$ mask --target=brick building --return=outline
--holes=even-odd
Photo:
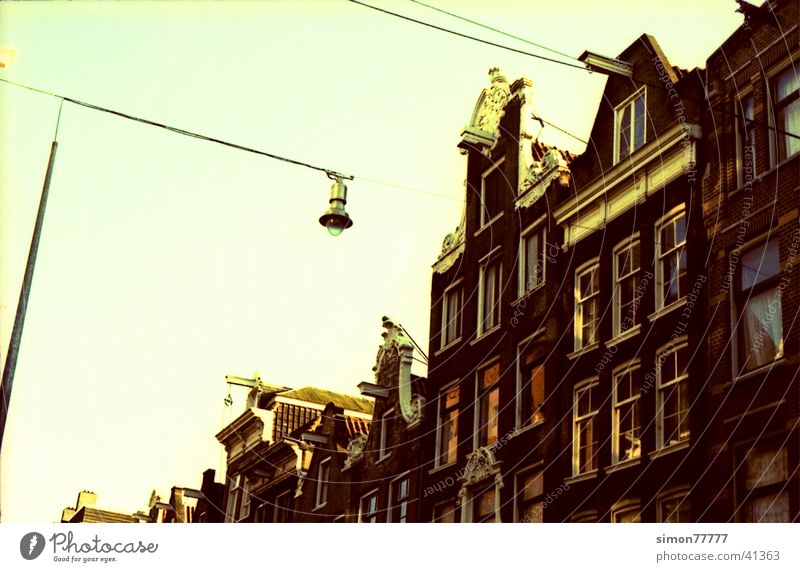
[[[705,439],[708,467],[698,489],[709,505],[698,517],[710,521],[800,521],[800,480],[797,469],[800,464],[800,386],[798,382],[800,339],[796,323],[800,291],[800,274],[797,269],[800,240],[799,214],[800,200],[800,87],[797,64],[800,54],[800,7],[795,0],[779,0],[748,11],[746,22],[709,57],[706,71],[709,105],[705,118],[704,146],[707,165],[703,182],[703,215],[707,232],[708,297],[706,355],[708,401],[703,415],[710,426]]]

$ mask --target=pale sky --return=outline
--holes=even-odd
[[[316,222],[327,206],[330,182],[323,174],[64,103],[58,152],[0,463],[0,504],[3,522],[56,521],[82,488],[97,492],[100,507],[129,513],[146,508],[151,489],[199,485],[203,469],[219,467],[223,456],[214,435],[243,408],[243,390],[234,390],[232,411],[224,408],[225,374],[248,376],[258,369],[266,381],[292,387],[314,385],[357,395],[357,383],[370,379],[385,313],[397,319],[424,348],[428,342],[431,268],[445,235],[458,225],[464,196],[465,161],[455,146],[492,66],[502,67],[511,82],[522,75],[533,80],[536,111],[544,118],[587,139],[605,78],[434,31],[342,0],[300,2],[0,4],[0,44],[17,48],[16,60],[0,76],[63,95],[351,174],[347,207],[355,226],[334,239]],[[577,57],[586,49],[614,57],[644,32],[655,36],[673,65],[696,67],[742,22],[732,0],[521,2],[432,1],[428,2]],[[0,83],[0,357],[4,362],[58,107],[58,100]],[[380,2],[387,9],[527,51],[548,53],[405,1]],[[539,138],[580,153],[584,146],[547,127]],[[366,182],[361,177],[388,182],[438,196]]]

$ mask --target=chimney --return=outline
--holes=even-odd
[[[75,509],[77,513],[77,511],[86,506],[91,507],[95,506],[97,502],[97,497],[96,493],[89,491],[84,491],[79,492],[77,501]]]

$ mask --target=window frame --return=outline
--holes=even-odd
[[[682,336],[658,348],[655,354],[656,386],[656,450],[658,451],[683,445],[690,442],[691,436],[691,429],[689,425],[688,434],[685,439],[680,439],[675,443],[665,443],[664,424],[664,387],[670,387],[674,385],[684,383],[687,394],[689,393],[689,368],[690,360],[687,356],[686,373],[682,375],[676,371],[677,377],[664,385],[662,378],[662,366],[665,360],[660,359],[662,355],[674,354],[683,349],[688,350],[687,336]],[[686,422],[688,426],[691,403],[689,403],[686,412]]]
[[[665,491],[656,496],[657,518],[657,522],[662,523],[667,523],[666,517],[670,515],[665,514],[663,503],[671,500],[682,499],[678,502],[678,506],[685,506],[691,515],[691,500],[689,496],[691,490],[689,486],[682,486]],[[690,517],[689,523],[693,522]],[[682,524],[679,520],[678,522]]]
[[[457,461],[458,439],[458,420],[460,412],[461,391],[460,380],[455,380],[439,390],[437,408],[436,443],[436,447],[434,459],[434,468],[437,468],[451,465]],[[452,454],[452,459],[445,462],[441,461],[442,457],[441,453],[442,443],[442,431],[444,415],[452,412],[455,411],[454,425],[453,430],[456,437],[456,447]],[[458,398],[454,406],[447,407],[447,394],[454,389],[458,389]],[[450,459],[450,448],[448,447],[447,459]]]
[[[501,167],[505,160],[504,156],[495,162],[481,174],[480,189],[480,198],[479,209],[480,213],[479,218],[479,231],[490,225],[497,220],[503,215],[503,208],[499,209],[497,214],[492,217],[487,218],[488,211],[485,207],[486,203],[486,179]],[[504,179],[501,171],[501,178]],[[500,197],[497,197],[499,202]]]
[[[627,499],[617,503],[611,507],[610,514],[610,522],[616,524],[633,524],[642,522],[641,515],[642,508],[641,503],[638,499]],[[617,520],[620,515],[632,512],[636,511],[636,519],[631,523],[622,523]]]
[[[780,292],[779,286],[783,279],[784,268],[781,256],[779,235],[775,234],[771,236],[761,236],[750,241],[729,253],[729,261],[737,250],[739,259],[734,272],[731,290],[731,323],[734,346],[731,353],[732,357],[734,377],[740,377],[749,374],[762,368],[770,366],[784,357],[785,343],[786,334],[783,327],[783,309],[782,296],[777,297],[781,303],[779,324],[781,333],[780,346],[773,360],[744,369],[745,355],[745,339],[744,330],[747,325],[745,319],[744,310],[753,297],[762,295],[774,289]],[[777,249],[779,269],[777,273],[746,289],[740,286],[745,255],[759,249],[766,254],[766,248],[770,243],[774,243]],[[761,260],[763,262],[763,253]]]
[[[641,304],[642,296],[636,301],[635,294],[641,283],[642,267],[641,244],[640,235],[638,231],[617,244],[612,251],[612,273],[613,285],[612,298],[613,312],[612,339],[627,335],[641,327],[641,322],[643,315]],[[623,331],[621,327],[623,322],[622,310],[621,289],[620,285],[623,281],[634,278],[634,302],[636,322],[627,329]],[[623,252],[634,246],[638,244],[639,252],[639,264],[637,269],[621,277],[619,275],[619,265],[618,256]],[[637,282],[637,276],[639,286],[636,286]]]
[[[490,447],[500,439],[500,432],[499,415],[500,411],[499,402],[500,398],[499,394],[501,382],[502,370],[500,367],[500,356],[489,359],[477,368],[475,376],[474,410],[473,441],[473,451],[481,447]],[[486,431],[487,433],[487,443],[481,445],[481,419],[482,399],[490,393],[497,390],[498,412],[494,419],[495,429],[497,436],[495,441],[488,442],[489,428],[489,419],[487,419]],[[497,379],[489,388],[481,389],[482,373],[496,366],[498,367],[498,375]]]
[[[389,424],[388,422],[392,420],[394,415],[394,408],[390,408],[381,415],[379,431],[379,445],[377,462],[380,462],[389,457],[392,452],[387,446],[389,438]]]
[[[391,480],[389,487],[389,505],[387,513],[387,522],[394,523],[408,523],[408,512],[411,496],[411,485],[410,470]],[[395,499],[397,483],[406,482],[406,495],[400,499]],[[399,506],[404,513],[399,519],[395,520],[394,512]]]
[[[756,141],[755,106],[756,102],[753,90],[749,88],[736,97],[734,103],[736,157],[736,173],[737,189],[745,186],[747,182],[746,178],[745,151],[746,143],[752,150],[752,173],[751,182],[758,175]],[[751,105],[744,105],[748,101],[752,102],[752,118],[746,118]]]
[[[477,337],[480,337],[496,330],[501,326],[502,296],[502,267],[501,248],[499,246],[479,261],[478,307]],[[489,266],[496,266],[495,302],[492,308],[492,314],[493,322],[491,326],[487,328],[484,320],[485,314],[485,275]]]
[[[378,516],[380,512],[379,503],[379,489],[376,488],[361,496],[359,502],[358,523],[378,523]],[[375,505],[374,512],[364,512],[364,501],[371,498],[375,498]],[[365,517],[368,517],[372,520],[365,520]]]
[[[329,489],[329,484],[328,480],[330,477],[331,457],[329,456],[319,461],[317,468],[317,483],[315,499],[315,509],[324,508],[327,504]],[[327,475],[323,475],[325,465],[327,468]]]
[[[547,228],[544,222],[539,221],[526,228],[520,236],[519,247],[519,258],[520,262],[518,276],[518,296],[522,297],[532,292],[546,283],[547,252],[546,233]],[[536,283],[529,287],[526,281],[528,273],[528,255],[527,240],[533,236],[538,236],[540,243],[538,248],[540,269],[540,278]]]
[[[637,397],[630,397],[620,402],[618,395],[618,379],[626,375],[641,371],[641,364],[639,358],[620,365],[612,370],[612,420],[611,461],[612,465],[641,460],[642,456],[641,433],[642,429],[641,408],[642,387],[640,374],[636,376],[638,389]],[[639,443],[639,454],[630,458],[621,459],[619,450],[620,430],[620,408],[625,407],[631,404],[636,409],[638,405],[639,418],[636,420]]]
[[[432,509],[431,520],[432,523],[441,523],[450,524],[460,522],[456,518],[458,509],[458,505],[455,499],[448,499],[435,503]],[[440,518],[437,518],[437,513],[440,512],[441,507],[449,508],[452,507],[452,512],[446,513],[451,515],[451,520],[447,522],[443,522]],[[439,517],[441,517],[440,513]]]
[[[773,496],[788,495],[787,501],[791,504],[791,494],[789,484],[792,480],[790,453],[788,445],[791,441],[790,437],[780,432],[775,432],[737,443],[733,446],[735,471],[733,475],[734,487],[734,522],[751,522],[746,520],[744,511],[747,504],[760,498]],[[776,452],[770,462],[771,466],[782,451],[786,457],[787,473],[782,480],[763,484],[758,483],[754,488],[747,489],[745,473],[748,453],[760,446],[766,449],[772,449]],[[758,481],[764,476],[763,472]]]
[[[600,310],[600,268],[599,257],[595,257],[576,268],[574,275],[574,316],[573,320],[574,330],[574,350],[577,351],[593,346],[599,342],[599,330],[601,321]],[[596,304],[596,316],[594,332],[594,339],[589,342],[583,341],[583,304],[590,301]],[[593,294],[583,299],[580,293],[580,278],[594,271],[593,282],[596,288]]]
[[[778,125],[778,116],[780,112],[791,105],[800,98],[800,87],[782,100],[776,102],[778,81],[785,75],[798,73],[795,69],[795,64],[790,61],[787,65],[785,61],[767,76],[767,98],[770,126],[776,131],[771,131],[770,142],[770,161],[772,168],[800,153],[800,148],[789,156],[787,147],[787,135],[778,133],[777,129],[789,132],[788,125]]]
[[[541,335],[538,331],[521,342],[517,344],[516,357],[515,414],[515,430],[519,432],[526,429],[540,424],[544,422],[543,406],[547,398],[543,396],[546,394],[546,359],[535,359],[536,368],[542,368],[544,379],[542,380],[543,386],[542,390],[543,398],[538,410],[542,415],[542,418],[535,421],[531,418],[525,423],[523,419],[523,398],[524,392],[523,365],[522,361],[526,351],[530,351],[530,347],[536,338]]]
[[[536,463],[536,464],[526,467],[516,472],[514,476],[514,492],[513,515],[513,523],[522,523],[521,517],[520,502],[522,498],[523,488],[519,486],[524,480],[527,477],[537,473],[541,475],[542,485],[544,484],[544,467],[542,463]],[[546,506],[544,486],[542,486],[542,492],[531,502],[534,504],[541,504],[541,523],[544,523],[544,510]]]
[[[626,159],[630,158],[635,152],[646,144],[647,140],[647,94],[646,85],[638,89],[621,103],[614,107],[613,161],[613,166]],[[621,125],[622,115],[627,107],[631,106],[630,123],[628,127],[631,135],[635,136],[635,102],[639,97],[643,97],[643,131],[642,140],[639,145],[634,147],[635,144],[634,137],[631,137],[628,145],[630,150],[626,156],[621,156],[621,140],[622,132]]]
[[[685,202],[672,208],[659,219],[654,226],[655,262],[655,281],[656,285],[655,292],[656,299],[655,304],[655,314],[685,303],[687,292],[681,290],[681,272],[678,273],[678,295],[675,301],[667,303],[664,294],[665,278],[663,268],[663,261],[677,253],[679,264],[681,249],[686,255],[686,270],[685,275],[688,281],[688,259],[689,253],[688,244],[689,228]],[[683,242],[674,246],[666,253],[662,252],[661,237],[662,228],[671,223],[682,216],[684,220],[684,238]],[[688,291],[688,282],[684,287]]]
[[[595,420],[600,410],[599,406],[590,413],[583,416],[579,415],[578,400],[578,393],[587,390],[592,390],[600,387],[599,378],[594,377],[583,380],[575,385],[572,392],[572,477],[583,475],[590,474],[598,470],[599,464],[598,454],[599,444],[599,438],[593,440],[597,445],[594,449],[592,457],[593,459],[592,468],[581,472],[580,461],[580,437],[577,428],[579,423],[588,419],[588,422],[592,424],[592,430],[593,434],[597,434],[598,432],[595,426]],[[594,405],[592,397],[590,397],[590,405]]]
[[[243,477],[242,473],[236,473],[230,477],[228,489],[228,493],[225,518],[225,522],[237,522],[239,519],[239,514],[242,492],[242,481]]]
[[[440,343],[440,348],[444,349],[459,342],[463,336],[464,291],[462,284],[462,279],[459,279],[445,289],[442,296],[442,311]],[[458,307],[455,323],[456,334],[452,339],[448,339],[448,327],[450,323],[448,319],[450,304],[449,297],[454,293],[458,294]]]
[[[275,497],[273,514],[272,523],[285,523],[290,522],[288,518],[290,510],[291,496],[290,497],[292,491],[288,490],[280,493]],[[284,516],[284,520],[279,520],[278,518],[281,510],[285,511]],[[286,500],[286,505],[282,506],[280,502],[284,497]]]

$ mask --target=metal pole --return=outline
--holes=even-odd
[[[0,451],[2,451],[2,445],[8,413],[15,370],[20,346],[35,264],[37,256],[51,179],[58,143],[54,140],[51,146],[50,155],[34,228],[14,323],[1,383],[2,402],[0,402]]]

